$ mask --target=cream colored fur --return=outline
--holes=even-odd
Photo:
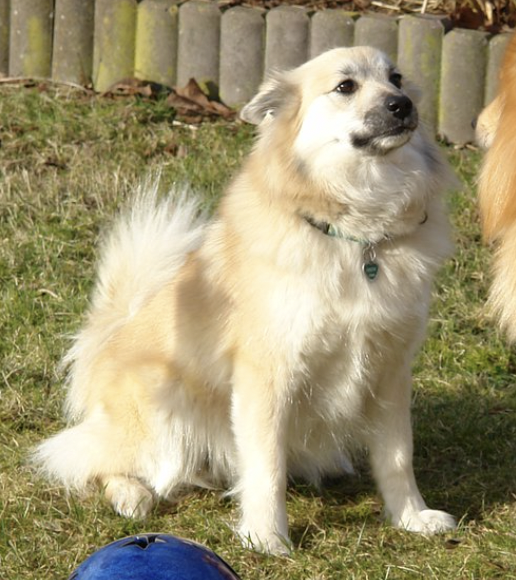
[[[273,76],[241,114],[261,127],[255,148],[226,192],[213,221],[198,220],[195,201],[177,192],[160,202],[153,191],[139,193],[133,211],[119,221],[104,248],[96,290],[87,319],[67,358],[71,366],[67,406],[73,425],[44,442],[35,454],[45,470],[68,488],[85,488],[89,482],[99,481],[116,510],[125,515],[146,515],[156,497],[172,498],[183,485],[228,485],[237,494],[240,507],[239,533],[246,544],[275,554],[289,548],[286,502],[287,473],[302,475],[312,481],[343,470],[349,451],[358,446],[368,448],[373,473],[394,526],[429,534],[454,527],[451,515],[428,509],[419,493],[412,468],[411,397],[411,363],[424,335],[434,273],[450,251],[448,223],[440,197],[450,175],[437,150],[419,130],[375,137],[375,150],[352,145],[353,132],[371,132],[370,111],[383,111],[386,97],[405,94],[393,82],[393,66],[382,53],[369,48],[335,49],[294,70]],[[332,223],[343,235],[374,242],[379,275],[371,282],[363,274],[364,246],[360,241],[326,235],[305,218]],[[352,78],[357,85],[349,95],[334,90],[343,80]]]
[[[477,141],[488,150],[485,156],[479,178],[479,201],[484,239],[494,245],[493,273],[488,304],[490,310],[497,318],[501,327],[512,342],[516,341],[516,270],[513,266],[516,262],[516,35],[514,33],[506,49],[500,71],[500,79],[498,93],[491,103],[482,111],[478,119],[476,130]]]

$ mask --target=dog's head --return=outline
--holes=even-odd
[[[387,235],[402,235],[418,227],[425,213],[428,200],[448,183],[448,173],[437,150],[418,128],[418,114],[414,103],[415,91],[409,87],[398,70],[383,52],[370,47],[335,48],[290,71],[275,74],[266,81],[257,95],[242,111],[241,118],[259,126],[260,135],[248,166],[254,184],[262,182],[264,191],[285,203],[293,202],[297,212],[337,224],[342,230],[367,239],[375,239]]]
[[[293,146],[302,158],[308,153],[315,156],[323,151],[327,159],[331,150],[341,155],[344,149],[348,154],[354,150],[360,154],[383,155],[406,144],[410,139],[418,124],[418,114],[412,98],[405,89],[402,75],[383,52],[369,47],[356,47],[331,50],[293,70],[272,75],[262,86],[258,94],[241,112],[241,117],[248,122],[261,125],[266,128],[272,123],[289,117],[296,130]]]

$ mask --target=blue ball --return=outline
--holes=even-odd
[[[209,549],[194,542],[169,535],[148,533],[121,539],[105,546],[91,555],[72,573],[68,580],[239,580],[237,574],[222,559]]]

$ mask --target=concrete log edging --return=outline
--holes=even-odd
[[[221,12],[214,3],[192,0],[181,5],[179,9],[178,36],[178,62],[177,85],[182,86],[187,84],[190,78],[195,78],[202,87],[208,89],[210,93],[215,93],[218,86],[220,62],[220,40]]]
[[[359,46],[372,46],[385,52],[393,62],[397,62],[398,50],[398,24],[397,19],[388,16],[373,14],[366,14],[357,20],[355,26],[354,45]]]
[[[279,6],[270,10],[266,16],[265,74],[271,71],[293,68],[309,60],[309,45],[310,19],[305,8],[294,6]]]
[[[98,92],[103,92],[109,89],[117,81],[134,76],[134,60],[136,28],[137,4],[136,0],[95,0],[94,35],[93,60],[93,86]]]
[[[486,105],[495,97],[498,85],[499,75],[499,71],[505,50],[512,35],[508,33],[505,33],[494,36],[488,43],[487,58],[486,81],[484,99],[484,105]]]
[[[0,0],[0,76],[51,78],[56,81],[91,85],[101,93],[123,78],[134,77],[171,86],[184,86],[192,76],[213,95],[219,95],[226,104],[238,108],[251,98],[269,70],[294,67],[330,48],[337,46],[372,45],[385,51],[400,67],[405,76],[421,88],[422,98],[419,106],[421,117],[431,130],[454,143],[462,144],[472,140],[471,120],[496,93],[499,66],[510,34],[502,34],[491,37],[484,33],[451,28],[448,18],[410,15],[399,18],[375,14],[354,15],[340,9],[328,9],[312,13],[299,6],[280,6],[267,11],[256,8],[238,7],[221,10],[216,3],[205,0],[43,0]]]
[[[9,28],[10,6],[10,0],[0,0],[0,76],[7,76],[9,73]]]
[[[311,17],[310,26],[310,58],[313,58],[326,51],[338,47],[349,47],[355,45],[354,41],[355,23],[352,15],[342,10],[332,9],[328,9],[316,13]]]
[[[265,26],[264,11],[259,9],[242,7],[234,7],[225,12],[222,16],[221,25],[220,66],[219,86],[221,99],[227,104],[241,106],[250,100],[256,92],[264,76]]]
[[[487,35],[482,32],[471,30],[456,29],[451,31],[444,37],[442,56],[440,100],[439,105],[439,133],[448,141],[458,144],[465,144],[474,140],[474,130],[471,123],[483,106],[484,98],[485,76],[487,57]],[[460,59],[455,57],[460,54]]]
[[[178,30],[178,9],[175,0],[144,0],[138,5],[137,14],[135,49],[134,74],[138,79],[149,80],[172,87],[176,82],[177,76]]]
[[[92,75],[92,66],[95,0],[55,0],[55,19],[53,35],[52,78],[58,81],[62,81],[85,85],[91,81]]]
[[[10,38],[9,45],[9,76],[46,77],[51,77],[52,45],[53,17],[54,17],[53,0],[41,0],[35,3],[31,0],[12,0],[10,7],[9,34]]]
[[[418,105],[420,116],[431,132],[436,132],[438,124],[438,111],[440,84],[440,75],[442,48],[443,39],[448,22],[446,18],[436,17],[424,17],[409,16],[401,18],[399,26],[398,49],[398,64],[404,75],[417,85],[421,91],[421,99]]]

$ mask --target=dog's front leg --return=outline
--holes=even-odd
[[[285,394],[285,385],[278,385],[278,381],[267,375],[266,370],[257,368],[252,365],[240,363],[235,369],[232,405],[232,419],[237,451],[238,469],[238,479],[237,490],[240,501],[241,515],[239,533],[245,545],[259,551],[276,554],[288,554],[289,546],[286,501],[286,432],[288,420],[288,404]]]
[[[371,429],[367,437],[371,465],[376,482],[385,502],[386,512],[393,525],[410,531],[431,534],[456,528],[454,518],[446,512],[428,509],[418,489],[413,470],[413,443],[410,413],[411,399],[411,378],[409,369],[405,369],[400,374],[384,378],[378,397],[373,400],[368,412],[371,423]]]

